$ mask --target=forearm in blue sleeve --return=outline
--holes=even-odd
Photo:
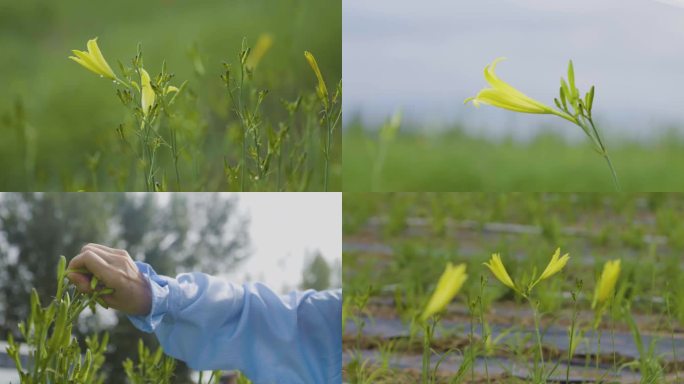
[[[341,310],[342,290],[316,292],[311,290],[280,296],[264,285],[259,283],[238,285],[203,273],[185,273],[173,278],[158,275],[148,264],[137,262],[138,268],[149,281],[152,292],[152,309],[148,316],[128,316],[133,324],[142,331],[155,333],[166,353],[185,362],[192,368],[198,370],[240,370],[256,384],[269,383],[341,383]]]

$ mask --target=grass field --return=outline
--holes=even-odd
[[[684,197],[680,194],[460,193],[397,193],[393,194],[345,193],[343,206],[344,220],[344,375],[353,383],[540,383],[553,382],[658,383],[680,382],[684,375],[684,309],[681,253],[684,248]],[[466,266],[467,281],[446,308],[424,324],[420,317],[448,262]],[[535,280],[558,247],[571,258],[563,269],[543,280],[525,297],[504,286],[483,263],[498,252],[517,288]],[[622,265],[613,289],[604,303],[594,306],[605,262],[619,259]]]
[[[146,190],[141,174],[146,165],[138,147],[128,148],[116,131],[122,126],[127,139],[133,143],[139,126],[130,109],[122,105],[111,82],[97,77],[69,59],[72,49],[84,50],[88,39],[96,37],[105,57],[115,72],[119,73],[118,60],[130,68],[138,43],[142,44],[144,65],[153,78],[160,73],[164,61],[176,87],[187,81],[174,106],[153,128],[168,142],[168,131],[175,129],[178,141],[180,184],[176,180],[172,156],[163,144],[157,155],[154,173],[155,189],[178,190],[323,190],[326,129],[317,121],[320,108],[315,95],[316,77],[304,58],[304,51],[310,51],[315,55],[332,97],[341,78],[341,2],[325,3],[308,0],[288,0],[279,2],[210,0],[199,3],[165,0],[138,2],[129,0],[107,3],[85,1],[55,2],[2,0],[0,4],[0,44],[3,58],[0,62],[0,118],[3,136],[0,142],[0,190]],[[238,77],[238,58],[243,37],[252,48],[261,35],[271,35],[273,43],[254,70],[253,79],[245,82],[245,104],[254,107],[257,90],[269,90],[258,112],[256,135],[248,137],[257,149],[249,153],[263,161],[268,151],[273,153],[271,166],[265,171],[257,161],[242,161],[241,121],[235,115],[220,75],[225,73],[223,62],[231,63],[234,78]],[[329,190],[341,189],[341,149],[338,129],[331,141]],[[246,162],[248,183],[236,183],[233,171]],[[300,95],[303,99],[297,111],[291,115],[282,103],[295,101]],[[284,129],[288,131],[277,149],[274,137]]]
[[[388,143],[381,171],[373,172],[378,156],[378,135],[358,126],[349,126],[343,135],[344,191],[575,191],[615,191],[607,165],[586,141],[571,145],[561,138],[552,134],[540,136],[527,144],[505,139],[497,142],[465,134],[457,128],[445,133],[429,135],[399,132],[394,141]],[[623,191],[676,191],[684,189],[684,138],[666,137],[652,144],[614,140],[610,141],[609,150]]]

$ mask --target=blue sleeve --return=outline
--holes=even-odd
[[[223,279],[200,273],[183,273],[174,278],[158,275],[148,264],[137,262],[138,268],[148,280],[152,291],[152,308],[148,316],[128,316],[132,323],[142,331],[155,333],[166,354],[184,361],[194,370],[239,370],[256,384],[279,383],[341,383],[341,361],[342,357],[341,330],[342,290],[316,292],[311,290],[280,296],[262,284],[233,284]]]

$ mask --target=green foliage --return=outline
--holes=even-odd
[[[53,299],[57,283],[54,267],[58,260],[53,254],[77,255],[84,244],[91,242],[107,244],[126,249],[135,259],[142,254],[159,274],[174,275],[181,272],[199,269],[212,273],[220,273],[234,268],[250,256],[247,218],[240,211],[236,197],[228,198],[216,194],[202,195],[173,195],[164,206],[151,194],[74,194],[52,193],[31,194],[5,193],[0,198],[0,236],[6,240],[0,246],[0,297],[4,310],[0,312],[0,333],[16,332],[16,326],[19,321],[29,317],[32,286],[43,303]],[[142,337],[148,345],[155,345],[154,336],[141,333],[119,312],[117,325],[107,331],[111,333],[109,355],[103,366],[110,382],[123,382],[125,375],[121,365],[123,361],[136,353],[138,337]],[[79,337],[100,328],[97,316],[83,319],[74,333]],[[177,365],[176,376],[177,380],[186,380],[188,368],[180,361]],[[11,257],[12,249],[17,250],[16,258]]]
[[[72,334],[73,327],[81,312],[87,307],[93,306],[104,292],[97,290],[90,294],[82,294],[66,286],[65,281],[66,273],[66,258],[61,256],[57,271],[57,292],[52,302],[45,307],[41,305],[37,292],[33,289],[31,297],[31,310],[28,319],[19,323],[18,328],[30,351],[28,356],[31,363],[26,367],[22,366],[18,345],[10,335],[7,352],[14,362],[22,384],[65,383],[87,384],[104,382],[104,377],[99,371],[104,361],[104,353],[107,347],[108,337],[106,333],[100,339],[96,336],[87,337],[87,350],[82,351],[78,341]]]
[[[172,383],[176,363],[174,359],[164,354],[162,348],[158,347],[155,353],[151,353],[149,349],[144,344],[142,340],[138,340],[138,360],[136,364],[129,358],[124,361],[123,366],[130,384],[168,384]]]
[[[183,190],[324,190],[326,130],[319,122],[315,88],[302,53],[306,50],[316,52],[321,70],[332,85],[341,79],[341,3],[325,4],[310,0],[289,0],[277,3],[257,1],[236,4],[210,0],[201,8],[178,2],[153,2],[146,4],[125,0],[113,5],[98,6],[85,0],[47,5],[38,0],[28,0],[19,4],[3,4],[0,40],[6,60],[0,62],[0,80],[6,87],[0,98],[0,126],[5,134],[0,142],[0,163],[5,171],[0,176],[1,190],[84,190],[88,191]],[[269,90],[258,110],[249,112],[259,116],[258,135],[259,152],[247,153],[261,159],[259,166],[250,159],[246,175],[262,173],[258,181],[248,176],[244,185],[233,179],[230,172],[242,163],[241,121],[235,115],[221,78],[223,61],[236,68],[243,38],[252,46],[263,33],[273,36],[273,45],[253,71],[242,98],[252,106],[259,90]],[[160,102],[166,81],[182,89],[171,105],[165,102],[152,112],[159,116],[143,131],[134,108],[140,108],[137,91],[100,79],[67,59],[71,49],[81,49],[86,40],[95,36],[113,69],[127,82],[119,69],[132,70],[130,80],[140,81],[132,57],[139,42],[144,49],[144,66],[152,77],[153,88]],[[329,190],[341,190],[341,152],[339,130],[335,130],[330,153]],[[248,144],[254,143],[255,135],[248,135]],[[271,158],[267,171],[265,158]]]
[[[323,290],[330,287],[331,268],[323,257],[320,252],[316,252],[308,261],[303,272],[301,286],[300,284],[300,289],[306,289]]]
[[[10,334],[8,342],[7,353],[16,366],[22,384],[99,384],[105,382],[105,376],[101,369],[104,363],[109,337],[109,333],[104,333],[102,337],[91,335],[85,338],[86,349],[82,350],[78,340],[73,334],[73,329],[82,311],[89,307],[95,312],[95,304],[102,301],[100,296],[110,294],[114,291],[105,287],[101,287],[94,276],[91,281],[92,293],[88,294],[80,293],[66,283],[66,275],[71,272],[85,273],[66,269],[66,258],[61,256],[57,269],[57,291],[53,300],[47,307],[42,307],[36,291],[32,290],[31,309],[28,319],[19,323],[18,327],[25,344],[29,350],[27,367],[23,366],[20,346]],[[138,361],[134,363],[129,357],[122,363],[129,384],[169,384],[173,382],[176,365],[176,360],[164,354],[160,346],[153,354],[140,338],[138,344]],[[220,371],[215,371],[206,384],[219,383]]]
[[[343,345],[350,357],[345,377],[353,382],[356,378],[377,375],[377,382],[415,382],[448,379],[469,382],[543,382],[566,380],[622,381],[633,375],[640,375],[642,383],[675,382],[680,379],[681,337],[683,274],[680,245],[665,235],[680,227],[684,213],[684,197],[678,193],[661,194],[641,193],[604,194],[526,193],[345,193],[342,216],[354,224],[345,227],[345,243],[351,246],[344,256],[344,268]],[[463,288],[466,304],[458,297],[442,315],[436,332],[425,331],[412,320],[422,308],[445,260],[467,263],[470,275],[489,274],[481,265],[492,252],[502,252],[509,275],[524,286],[536,281],[549,257],[549,250],[559,245],[570,254],[570,262],[556,275],[539,283],[532,298],[526,301],[495,279],[468,279]],[[591,308],[605,260],[621,259],[621,270],[604,307]],[[386,368],[379,365],[378,352],[390,342],[397,344]],[[434,360],[442,358],[457,350],[463,357],[447,358],[436,372]],[[368,282],[373,282],[374,290],[368,289]],[[468,318],[472,330],[468,336]]]
[[[388,149],[380,176],[376,176],[370,166],[375,160],[375,152],[368,149],[368,142],[377,140],[374,126],[351,125],[346,127],[343,137],[343,167],[344,190],[352,192],[373,191],[499,191],[537,192],[541,191],[574,192],[609,192],[615,189],[605,169],[595,158],[591,149],[581,144],[570,143],[559,135],[548,133],[538,136],[526,143],[509,138],[491,139],[472,134],[472,130],[457,126],[442,133],[427,134],[420,131],[420,126],[404,126]],[[679,136],[666,136],[647,143],[626,139],[612,141],[610,155],[619,173],[621,190],[626,192],[673,191],[684,191],[684,179],[672,176],[684,173],[684,140]]]

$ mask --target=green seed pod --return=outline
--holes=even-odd
[[[102,295],[110,295],[114,293],[115,291],[114,289],[110,288],[104,288],[99,292],[101,296]]]
[[[58,280],[64,277],[65,273],[66,265],[66,260],[65,256],[60,256],[60,258],[57,269],[57,276]]]
[[[107,304],[99,297],[96,297],[95,300],[99,305],[106,309],[108,309],[109,308]]]

